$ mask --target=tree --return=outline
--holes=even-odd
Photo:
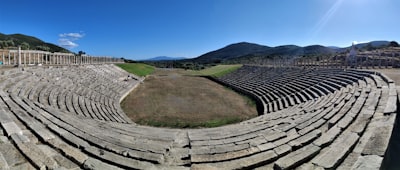
[[[87,54],[83,51],[79,51],[78,54],[80,56],[85,55],[83,54]]]
[[[38,45],[40,46],[36,46],[36,49],[39,50],[46,51],[50,51],[50,47],[44,46]]]
[[[364,48],[368,51],[374,50],[377,49],[373,47],[371,43],[368,43],[366,47]]]
[[[395,41],[391,41],[389,44],[390,47],[399,47],[399,44]]]
[[[27,42],[22,42],[21,45],[21,49],[24,50],[29,50],[30,46]]]

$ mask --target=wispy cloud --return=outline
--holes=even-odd
[[[58,44],[63,47],[72,49],[73,48],[78,47],[76,46],[80,46],[79,45],[68,39],[62,38],[61,37],[58,41]]]
[[[353,41],[352,43],[356,45],[357,44],[368,43],[370,41]]]
[[[77,33],[63,33],[59,34],[59,38],[58,43],[62,47],[71,49],[80,46],[74,42],[84,37],[85,35],[85,33],[81,32]]]
[[[63,37],[76,38],[80,38],[84,37],[85,34],[83,33],[63,33],[58,35],[60,36],[58,37]]]

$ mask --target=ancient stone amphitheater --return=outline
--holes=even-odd
[[[119,103],[132,89],[139,85],[142,79],[136,78],[125,80],[128,73],[111,64],[94,65],[14,68],[0,71],[0,121],[1,125],[0,148],[0,169],[168,169],[351,169],[384,169],[393,167],[395,153],[391,153],[391,148],[398,147],[395,142],[396,116],[399,100],[399,89],[390,78],[378,72],[333,68],[273,68],[258,66],[244,66],[238,70],[219,79],[217,81],[254,97],[259,105],[260,116],[240,123],[216,128],[200,129],[173,129],[149,127],[137,125],[128,118],[121,109]]]

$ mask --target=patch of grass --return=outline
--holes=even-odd
[[[256,101],[254,100],[250,97],[241,93],[237,92],[230,87],[225,87],[227,86],[223,87],[227,90],[234,92],[240,95],[241,97],[242,95],[242,97],[245,102],[247,106],[252,107],[256,107]]]
[[[217,78],[225,75],[234,71],[238,69],[243,66],[240,64],[236,64],[238,65],[219,65],[215,66],[205,69],[198,71],[197,70],[194,74],[200,75],[203,76],[208,76],[217,77]]]
[[[241,121],[243,120],[237,117],[226,117],[228,118],[219,119],[215,119],[208,121],[204,123],[203,123],[202,127],[208,127],[208,128],[221,126],[224,125],[236,123]]]
[[[183,128],[204,128],[202,127],[208,128],[217,127],[221,126],[240,122],[244,120],[237,117],[226,117],[228,118],[223,118],[210,120],[205,122],[189,122],[178,120],[162,121],[150,120],[152,119],[140,120],[136,122],[136,123],[149,126],[160,127],[164,127]]]
[[[155,69],[155,67],[146,64],[140,63],[125,63],[121,64],[115,64],[119,67],[125,70],[130,73],[140,76],[145,76],[153,73]]]
[[[256,102],[254,100],[247,96],[243,95],[242,95],[244,99],[245,100],[247,105],[251,107],[256,107]]]

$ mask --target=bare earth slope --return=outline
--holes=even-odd
[[[211,127],[229,123],[237,122],[257,116],[257,112],[254,104],[248,99],[212,81],[202,77],[188,76],[184,70],[167,70],[157,69],[155,73],[147,77],[143,84],[142,84],[129,95],[125,99],[121,104],[124,111],[134,122],[145,125],[160,126],[176,127],[180,128],[185,127]]]

